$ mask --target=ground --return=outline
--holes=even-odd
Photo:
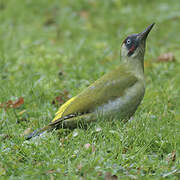
[[[0,7],[0,179],[118,179],[160,179],[164,178],[175,179],[180,178],[180,95],[180,64],[180,35],[180,22],[179,0],[140,1],[136,0],[111,0],[107,1],[87,0],[60,0],[40,0],[36,1],[30,0],[19,1],[15,0],[0,0]],[[48,124],[53,118],[60,104],[78,93],[94,81],[117,66],[121,62],[119,57],[121,43],[128,34],[140,32],[153,22],[157,23],[148,38],[145,59],[146,93],[143,101],[132,120],[126,123],[117,120],[109,123],[108,118],[89,125],[87,129],[79,128],[72,130],[62,130],[46,133],[42,136],[29,141],[24,141],[24,134]],[[166,58],[157,58],[162,54],[168,56],[167,53],[172,53]]]

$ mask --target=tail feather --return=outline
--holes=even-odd
[[[27,136],[26,135],[26,140],[29,140],[34,137],[41,135],[43,132],[50,131],[57,128],[68,128],[73,129],[79,126],[77,125],[80,124],[87,124],[89,123],[97,120],[97,115],[94,113],[87,113],[89,114],[84,114],[80,116],[76,116],[72,115],[66,116],[56,120],[48,124],[48,125],[43,128],[36,130]]]
[[[38,129],[34,131],[25,137],[26,140],[29,140],[34,137],[38,136],[47,131],[50,131],[54,129],[60,124],[61,124],[63,120],[68,118],[68,116],[66,116],[64,117],[59,119],[55,121],[50,123],[46,126],[44,128]],[[71,115],[70,117],[72,117]]]
[[[30,140],[32,138],[40,135],[47,131],[52,130],[55,128],[53,127],[48,125],[43,128],[39,129],[38,129],[34,131],[25,137],[26,140]]]

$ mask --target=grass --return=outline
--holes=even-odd
[[[179,34],[180,24],[179,0],[139,1],[130,0],[90,1],[42,0],[32,1],[0,0],[0,100],[1,104],[10,100],[15,101],[20,97],[24,97],[24,103],[18,108],[0,108],[0,179],[106,179],[110,176],[126,179],[160,179],[164,178],[175,179],[180,178],[180,98],[180,73],[180,38]],[[42,127],[50,122],[59,107],[51,102],[60,94],[66,99],[75,95],[105,73],[116,67],[119,63],[119,54],[121,42],[127,35],[141,31],[152,22],[157,22],[148,39],[145,59],[146,93],[143,101],[135,115],[133,120],[125,124],[119,121],[102,123],[102,121],[90,125],[86,130],[80,128],[72,131],[60,129],[51,133],[47,133],[42,137],[25,142],[22,135],[27,128],[35,129]],[[176,58],[176,62],[157,62],[157,57],[162,53],[172,52]],[[68,93],[68,97],[64,96],[64,91]]]

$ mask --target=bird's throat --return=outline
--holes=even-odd
[[[133,74],[137,77],[141,79],[144,79],[144,57],[142,58],[136,57],[138,58],[134,57],[135,58],[129,57],[127,57],[123,59],[123,62]]]

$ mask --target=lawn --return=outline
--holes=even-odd
[[[165,178],[174,179],[180,179],[180,33],[180,13],[179,0],[154,0],[148,1],[128,0],[110,0],[106,1],[88,0],[76,0],[40,0],[36,1],[30,0],[19,1],[15,0],[0,0],[0,7],[0,179],[107,179],[161,179]],[[143,102],[139,107],[132,120],[126,123],[116,120],[110,123],[107,119],[91,124],[86,128],[79,128],[72,130],[62,129],[44,134],[29,141],[24,141],[24,134],[46,125],[52,120],[60,104],[81,91],[97,79],[117,66],[120,62],[120,49],[122,41],[130,34],[140,32],[153,22],[157,23],[148,37],[145,59],[146,92]],[[157,57],[170,53],[171,57],[166,59]]]

